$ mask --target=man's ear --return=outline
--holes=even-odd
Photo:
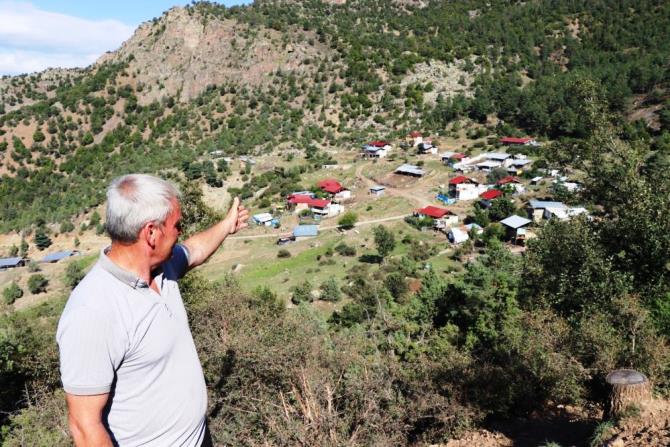
[[[154,222],[149,222],[145,224],[140,233],[140,238],[142,238],[151,248],[155,248],[156,242],[157,233],[159,230],[158,225]]]

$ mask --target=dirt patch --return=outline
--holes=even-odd
[[[439,447],[535,447],[545,445],[552,442],[564,447],[572,446],[576,447],[589,445],[589,441],[601,417],[601,412],[595,409],[589,410],[579,407],[563,406],[559,405],[548,409],[542,412],[533,414],[526,418],[520,418],[512,420],[491,422],[483,429],[468,432],[458,439],[450,441]]]
[[[391,173],[381,178],[376,179],[379,184],[385,186],[395,188],[411,188],[417,186],[421,182],[422,178],[420,178],[399,174]]]
[[[624,419],[619,422],[618,426],[609,431],[607,441],[602,444],[612,446],[641,447],[658,447],[670,445],[670,401],[659,399],[655,399],[644,403],[640,406],[639,413]]]
[[[425,84],[430,83],[434,86],[432,91],[424,93],[424,101],[428,104],[434,104],[440,94],[445,98],[447,98],[462,94],[467,97],[473,97],[473,92],[471,86],[477,70],[465,71],[466,60],[457,60],[453,63],[447,64],[443,62],[434,60],[427,63],[420,63],[415,65],[411,73],[404,78],[401,82],[402,87],[406,87],[413,84]]]

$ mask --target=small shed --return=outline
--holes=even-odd
[[[454,244],[460,244],[468,240],[469,238],[468,232],[464,231],[464,229],[458,228],[451,228],[447,236],[450,242]]]
[[[422,142],[417,145],[419,155],[420,154],[430,154],[434,155],[438,153],[438,148],[430,143],[426,142]]]
[[[386,187],[377,185],[378,186],[374,186],[369,189],[371,195],[377,196],[381,196],[384,195],[385,191],[385,188]]]
[[[507,239],[511,240],[515,244],[520,241],[524,241],[526,234],[526,227],[533,222],[532,221],[523,217],[515,215],[512,215],[499,222],[506,228],[506,233]]]
[[[272,224],[273,216],[269,213],[261,213],[252,216],[252,220],[253,220],[255,224],[260,225],[271,226]]]
[[[295,227],[293,231],[293,236],[296,238],[314,237],[318,236],[318,225],[300,225]]]
[[[467,230],[469,232],[473,230],[478,234],[482,234],[484,230],[483,229],[481,226],[475,223],[472,223],[465,225],[465,227]]]

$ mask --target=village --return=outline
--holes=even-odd
[[[555,169],[537,165],[535,154],[540,143],[531,138],[502,137],[492,141],[491,147],[476,148],[464,146],[459,150],[442,151],[435,138],[426,137],[414,130],[399,142],[376,140],[362,144],[359,150],[338,153],[338,162],[303,175],[303,183],[312,187],[302,191],[294,191],[268,207],[252,201],[248,206],[252,211],[251,227],[242,234],[231,237],[225,248],[215,255],[203,269],[215,278],[232,271],[251,287],[271,284],[286,294],[295,283],[290,277],[291,268],[301,270],[295,263],[302,258],[316,258],[339,241],[348,241],[360,251],[371,250],[368,228],[381,224],[389,226],[399,233],[416,231],[422,244],[433,246],[439,255],[429,260],[428,265],[452,269],[459,263],[447,258],[466,244],[471,253],[481,239],[493,236],[501,240],[514,253],[524,253],[527,240],[534,238],[538,228],[550,219],[566,220],[589,213],[587,208],[559,201],[555,196],[570,197],[581,188],[579,181]],[[106,241],[105,234],[81,236],[83,244],[72,249],[72,241],[57,234],[50,252],[29,252],[28,256],[11,256],[0,259],[0,283],[5,284],[23,277],[21,271],[28,268],[35,272],[37,264],[48,274],[50,270],[62,273],[63,267],[52,266],[72,257],[92,261]],[[237,159],[225,158],[229,166],[239,162],[240,173],[252,166],[255,172],[272,169],[281,160],[265,160],[261,157],[241,156]],[[219,188],[213,188],[205,195],[215,207],[226,208]],[[280,249],[273,246],[282,248],[294,258],[289,261],[270,257],[267,253]],[[328,271],[327,267],[310,261],[301,267],[305,272]],[[280,272],[287,277],[277,283],[270,272]],[[209,157],[218,158],[223,155],[214,151]],[[268,261],[278,266],[268,269]]]
[[[455,246],[464,243],[472,237],[483,233],[484,229],[473,217],[473,209],[489,210],[499,201],[510,201],[515,204],[516,212],[497,220],[505,231],[503,240],[513,246],[523,249],[526,240],[535,237],[534,228],[551,219],[566,220],[589,212],[585,207],[569,205],[553,199],[553,193],[561,188],[569,194],[580,190],[579,182],[568,178],[555,169],[534,168],[533,159],[524,154],[524,149],[539,146],[533,138],[502,137],[499,141],[501,146],[512,149],[514,154],[506,152],[485,152],[471,156],[455,151],[441,152],[431,139],[424,139],[419,131],[409,133],[407,143],[402,143],[417,159],[416,164],[400,163],[393,170],[374,177],[359,175],[354,179],[355,187],[350,186],[336,178],[328,177],[317,180],[314,190],[292,192],[286,199],[285,203],[276,205],[272,211],[253,214],[253,224],[281,230],[280,218],[293,215],[298,217],[298,223],[289,234],[282,234],[276,242],[281,245],[304,238],[317,237],[321,228],[342,228],[331,223],[343,214],[349,205],[355,207],[366,201],[374,200],[389,194],[402,195],[404,191],[416,194],[412,199],[424,205],[408,211],[407,215],[421,219],[421,228],[441,233]],[[392,143],[380,139],[363,145],[359,155],[361,160],[386,166],[396,159]],[[430,172],[425,166],[431,162],[436,172]],[[324,170],[333,170],[338,165],[324,166]],[[446,183],[441,183],[445,173],[449,176]],[[366,171],[362,164],[358,171]]]

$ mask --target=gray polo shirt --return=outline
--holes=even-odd
[[[155,280],[161,294],[151,289],[146,282],[116,265],[102,252],[99,261],[72,292],[59,322],[57,336],[60,352],[60,369],[65,392],[76,395],[92,395],[110,393],[110,402],[105,412],[105,421],[115,443],[121,446],[200,446],[204,439],[207,396],[203,373],[188,324],[186,313],[176,281],[187,271],[188,253],[184,246],[176,245],[170,260],[163,264]]]

